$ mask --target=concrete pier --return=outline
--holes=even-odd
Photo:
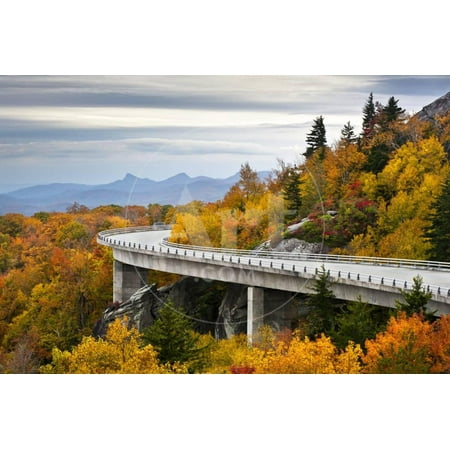
[[[264,316],[264,290],[265,289],[251,286],[247,290],[247,340],[250,345],[256,342],[258,332],[260,328],[264,322],[263,318]]]
[[[113,301],[121,303],[129,299],[132,294],[133,294],[147,283],[148,275],[148,270],[123,263],[117,260],[114,260],[113,275]]]

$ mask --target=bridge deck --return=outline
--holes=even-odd
[[[399,289],[410,289],[415,275],[421,275],[425,286],[433,293],[433,303],[446,303],[445,308],[440,309],[443,314],[450,308],[450,266],[444,263],[440,268],[435,263],[419,262],[404,260],[384,260],[377,258],[364,258],[362,263],[352,262],[351,258],[340,258],[330,255],[276,254],[273,258],[267,254],[261,255],[250,252],[243,252],[238,250],[205,248],[188,246],[181,246],[165,242],[164,238],[169,236],[170,230],[151,231],[136,229],[125,229],[121,230],[109,230],[99,234],[98,242],[112,247],[118,255],[127,252],[140,254],[159,255],[166,257],[174,257],[180,262],[184,260],[203,262],[207,264],[242,267],[256,271],[284,273],[291,275],[295,272],[307,278],[313,278],[316,271],[323,265],[335,282],[346,285],[351,284],[365,286],[383,291],[398,292],[397,297],[401,298]]]

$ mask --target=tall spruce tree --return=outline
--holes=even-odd
[[[405,110],[398,106],[398,99],[395,99],[393,96],[389,98],[388,103],[382,110],[382,115],[383,123],[389,124],[398,120],[405,112]]]
[[[195,359],[199,353],[198,344],[199,337],[194,332],[190,321],[186,316],[182,309],[178,308],[169,300],[159,311],[159,318],[149,327],[143,331],[143,342],[146,344],[151,344],[158,352],[160,363],[185,363]]]
[[[330,288],[330,282],[328,273],[323,265],[317,274],[315,284],[313,288],[314,293],[308,295],[305,302],[309,309],[307,320],[307,331],[309,336],[313,337],[323,333],[330,335],[335,331],[336,325],[336,315],[341,306],[333,292]]]
[[[311,130],[307,135],[306,140],[307,146],[306,151],[302,154],[307,158],[311,157],[316,151],[320,151],[321,158],[323,157],[325,148],[327,143],[326,136],[326,129],[324,123],[323,117],[319,115],[314,121]]]
[[[362,136],[362,140],[367,141],[373,137],[375,128],[376,118],[376,112],[375,105],[373,99],[373,93],[371,92],[365,105],[363,109]]]
[[[425,236],[429,241],[432,247],[429,253],[429,258],[432,260],[450,262],[450,176],[449,176],[444,185],[441,194],[435,201],[432,206],[432,210],[434,210],[430,217],[431,225],[426,229]]]

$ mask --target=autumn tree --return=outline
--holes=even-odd
[[[431,246],[428,255],[431,260],[440,261],[450,261],[450,185],[450,177],[447,177],[443,186],[441,194],[437,197],[431,206],[430,225],[425,230],[425,235]]]
[[[403,145],[393,153],[388,163],[379,174],[367,173],[361,175],[362,190],[369,200],[377,202],[377,221],[371,225],[371,234],[366,233],[365,237],[358,237],[359,244],[373,248],[374,256],[420,259],[426,258],[431,245],[425,235],[426,228],[429,224],[433,201],[442,192],[442,184],[449,172],[449,166],[446,160],[443,147],[434,136],[417,142],[409,142]],[[361,252],[361,246],[357,250],[351,242],[350,247],[355,248],[354,252]]]
[[[237,209],[241,211],[245,211],[247,201],[256,201],[262,196],[265,190],[265,185],[259,178],[258,173],[251,168],[248,162],[247,163],[242,164],[239,172],[240,178],[229,190],[225,195],[222,202],[222,207],[229,208],[234,210]]]
[[[360,362],[362,351],[359,345],[350,344],[343,350],[336,349],[330,338],[323,335],[314,340],[305,337],[297,330],[287,335],[276,335],[266,328],[259,331],[263,334],[260,345],[248,346],[246,335],[235,335],[228,339],[219,340],[210,347],[210,355],[209,364],[205,369],[206,373],[263,374],[327,374],[360,373],[362,368]]]
[[[263,194],[264,190],[264,184],[259,178],[258,173],[251,168],[248,162],[242,164],[240,170],[240,180],[238,181],[238,185],[240,188],[245,201],[254,200],[258,197]]]
[[[308,216],[311,211],[318,207],[323,209],[322,207],[326,198],[326,190],[328,185],[327,172],[324,161],[319,153],[315,152],[311,157],[307,158],[300,168],[300,178],[302,203],[300,212],[303,217]],[[325,161],[328,156],[328,151],[325,151],[326,154]]]
[[[311,340],[307,337],[303,338],[294,333],[294,336],[288,343],[280,342],[276,345],[274,350],[267,352],[262,358],[256,359],[254,366],[256,373],[281,374],[341,374],[360,373],[361,367],[359,360],[362,354],[361,346],[350,343],[342,350],[338,350],[333,344],[329,337],[322,335],[315,340]]]
[[[277,158],[277,167],[272,170],[267,179],[267,188],[271,193],[276,194],[280,193],[283,189],[290,172],[293,167],[293,165],[286,163],[282,158]]]
[[[310,132],[307,134],[306,141],[307,146],[306,150],[303,154],[306,158],[310,158],[317,150],[322,158],[323,157],[326,144],[327,144],[326,135],[326,129],[324,123],[323,116],[318,116],[320,117],[315,118]]]
[[[363,362],[366,366],[365,370],[370,373],[381,373],[402,374],[413,373],[417,374],[422,373],[429,373],[431,368],[431,362],[428,357],[429,351],[429,341],[431,330],[431,325],[417,316],[408,317],[404,314],[397,318],[393,317],[389,320],[386,331],[377,334],[375,339],[365,341],[366,353],[362,358]]]
[[[327,197],[337,201],[346,197],[350,196],[352,187],[355,183],[359,182],[360,175],[366,161],[366,155],[360,151],[357,145],[351,143],[339,146],[335,151],[327,153],[324,160],[323,165],[325,173],[326,181],[325,193]]]
[[[400,312],[396,317],[390,317],[386,330],[377,334],[376,338],[366,341],[366,354],[361,357],[365,367],[365,371],[371,373],[393,373],[397,374],[408,373],[450,373],[450,315],[443,316],[431,323],[422,316],[414,314],[408,317],[404,312]]]
[[[450,160],[450,111],[447,111],[446,113],[439,115],[435,118],[434,124],[436,125],[436,134],[439,140],[442,144],[445,150],[447,156]]]
[[[42,356],[39,346],[37,330],[35,326],[31,326],[27,333],[17,337],[17,341],[12,352],[9,353],[6,359],[5,368],[5,373],[20,374],[26,374],[39,373],[39,368]]]
[[[152,203],[147,206],[147,214],[149,221],[150,225],[152,225],[157,222],[165,222],[167,214],[171,210],[172,206],[173,205],[161,205],[158,203]]]
[[[12,237],[18,237],[22,232],[24,227],[25,217],[20,214],[8,213],[0,217],[0,232],[8,235]]]
[[[183,372],[182,366],[176,366],[172,368],[160,364],[156,352],[151,345],[141,346],[141,334],[134,328],[128,328],[127,317],[122,320],[116,319],[108,328],[105,339],[96,339],[92,337],[85,337],[80,344],[74,347],[72,351],[61,351],[57,348],[53,348],[52,362],[45,366],[41,367],[41,373],[101,374],[156,374],[169,373],[173,370]]]
[[[66,208],[66,212],[70,214],[80,214],[87,213],[89,210],[90,209],[86,206],[77,202],[74,202],[74,203]]]

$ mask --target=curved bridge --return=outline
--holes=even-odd
[[[134,292],[145,284],[146,276],[144,271],[149,269],[245,285],[249,286],[248,293],[248,325],[247,330],[250,337],[261,324],[264,313],[263,289],[267,288],[285,291],[311,293],[317,272],[323,266],[330,276],[331,288],[339,299],[354,301],[360,296],[363,301],[382,306],[393,307],[396,300],[401,299],[401,289],[407,290],[411,288],[413,279],[417,275],[421,275],[426,289],[432,293],[432,299],[429,303],[429,308],[441,315],[450,313],[450,263],[397,259],[311,254],[249,251],[191,246],[170,243],[166,240],[170,233],[168,229],[156,230],[151,227],[139,227],[102,231],[97,238],[97,243],[113,248],[114,264],[114,301],[121,302],[128,299]]]

